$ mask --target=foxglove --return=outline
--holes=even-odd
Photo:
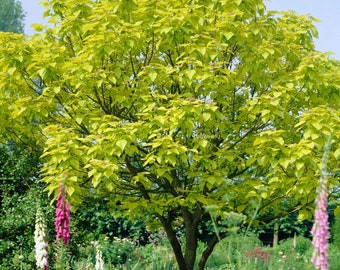
[[[102,252],[100,248],[101,248],[100,244],[98,242],[94,242],[94,244],[96,251],[96,257],[95,255],[96,261],[95,266],[95,270],[104,270],[104,262],[102,256]]]
[[[325,150],[323,155],[321,164],[320,181],[320,185],[318,189],[318,195],[316,199],[316,207],[314,215],[314,222],[311,233],[312,233],[313,237],[312,243],[314,247],[314,251],[312,257],[312,261],[314,265],[317,269],[324,270],[328,270],[328,253],[327,253],[329,234],[329,227],[327,207],[327,196],[328,192],[327,183],[327,159],[330,148],[331,142],[331,138],[329,137],[325,147]]]
[[[47,248],[48,246],[46,234],[46,226],[43,214],[40,208],[37,209],[36,218],[34,235],[35,247],[35,253],[36,263],[37,269],[42,270],[48,270],[48,255]]]
[[[60,185],[59,192],[59,194],[57,198],[56,213],[55,223],[56,231],[56,238],[57,240],[62,239],[65,245],[68,245],[70,240],[69,228],[70,218],[70,204],[66,199],[66,188],[62,185]]]

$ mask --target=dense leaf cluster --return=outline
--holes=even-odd
[[[329,162],[329,185],[336,185],[339,178],[335,173],[340,154],[339,141],[340,133],[339,96],[340,82],[338,62],[315,50],[313,40],[317,35],[311,16],[299,16],[292,12],[275,13],[267,11],[262,0],[211,0],[131,1],[51,0],[46,5],[51,27],[36,26],[40,32],[27,40],[20,36],[1,34],[0,61],[0,108],[1,134],[8,138],[12,136],[43,149],[43,179],[47,184],[47,190],[52,194],[58,189],[60,182],[65,183],[75,209],[91,194],[108,200],[111,207],[132,220],[144,219],[151,228],[163,227],[173,248],[180,269],[193,269],[197,250],[198,228],[211,217],[218,225],[201,257],[198,268],[202,269],[217,242],[228,234],[228,219],[232,216],[243,217],[238,225],[246,226],[270,221],[280,216],[299,211],[299,220],[309,218],[313,206],[323,145],[328,136],[332,135],[332,147]],[[185,226],[185,248],[176,237],[176,226]]]

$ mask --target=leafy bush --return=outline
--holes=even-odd
[[[208,269],[246,269],[244,265],[253,259],[246,256],[246,254],[249,254],[257,248],[261,247],[262,245],[261,241],[255,236],[231,235],[220,242],[216,247],[213,252],[211,256],[208,260],[206,265]],[[203,245],[200,245],[199,248],[203,250]],[[264,269],[263,267],[258,269]],[[242,266],[243,268],[238,268]]]
[[[290,254],[293,253],[305,254],[311,251],[312,247],[312,244],[310,239],[301,236],[297,236],[295,242],[294,239],[295,238],[289,238],[282,241],[280,241],[279,246],[278,248],[283,251]]]
[[[137,250],[139,257],[141,265],[137,269],[158,270],[173,270],[177,269],[177,266],[173,252],[169,245],[163,245],[147,244],[147,245],[139,247]]]
[[[328,252],[329,256],[329,270],[338,270],[340,265],[340,251],[339,246],[334,243],[331,243],[329,246]]]
[[[332,224],[331,231],[331,238],[333,245],[339,248],[340,248],[340,216],[335,216],[333,226]]]
[[[295,269],[315,269],[311,261],[312,254],[313,250],[313,247],[310,239],[301,236],[297,236],[295,240],[291,238],[281,241],[276,249],[273,249],[273,258],[271,262],[272,266],[272,269],[278,269],[278,265],[282,265],[280,269],[284,270]]]

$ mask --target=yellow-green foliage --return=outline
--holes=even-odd
[[[44,178],[50,193],[56,192],[61,181],[66,183],[73,204],[80,202],[85,192],[95,192],[111,201],[113,206],[124,210],[124,214],[132,218],[144,218],[157,227],[155,216],[164,224],[179,225],[183,220],[186,225],[196,226],[206,212],[207,205],[214,208],[214,217],[219,210],[222,218],[228,212],[240,213],[252,218],[256,209],[257,220],[268,220],[282,213],[282,202],[288,203],[287,211],[300,209],[300,219],[309,218],[318,178],[321,152],[326,137],[332,133],[333,145],[329,161],[330,185],[336,184],[338,179],[332,177],[339,161],[340,152],[339,143],[340,118],[339,105],[340,72],[339,63],[314,50],[313,39],[317,34],[311,17],[297,15],[291,12],[278,13],[267,11],[262,0],[171,0],[167,1],[145,0],[52,0],[45,3],[50,26],[35,26],[40,32],[31,37],[11,34],[0,34],[0,131],[4,138],[14,137],[23,141],[37,144],[45,150],[42,156]]]

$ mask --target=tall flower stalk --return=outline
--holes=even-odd
[[[47,251],[48,245],[46,233],[46,225],[43,213],[40,208],[41,207],[38,207],[36,215],[35,229],[34,233],[35,249],[35,253],[36,263],[37,269],[42,270],[48,270],[48,253]]]
[[[104,263],[102,255],[101,246],[96,240],[95,242],[93,242],[96,252],[96,256],[95,257],[96,261],[95,266],[95,270],[104,270]]]
[[[70,203],[67,201],[66,196],[66,189],[63,184],[61,184],[59,190],[59,194],[57,198],[56,213],[55,223],[56,231],[56,238],[57,240],[62,239],[65,245],[68,245],[70,240],[69,228],[70,218]]]
[[[327,187],[327,160],[331,145],[331,138],[330,135],[326,143],[321,163],[320,179],[320,183],[317,192],[317,197],[315,202],[316,206],[314,216],[314,223],[311,231],[313,238],[312,242],[314,246],[314,251],[312,257],[312,261],[316,269],[327,270],[329,266],[328,263],[328,255],[327,251],[328,247],[329,231],[329,225],[327,207],[328,188]]]

